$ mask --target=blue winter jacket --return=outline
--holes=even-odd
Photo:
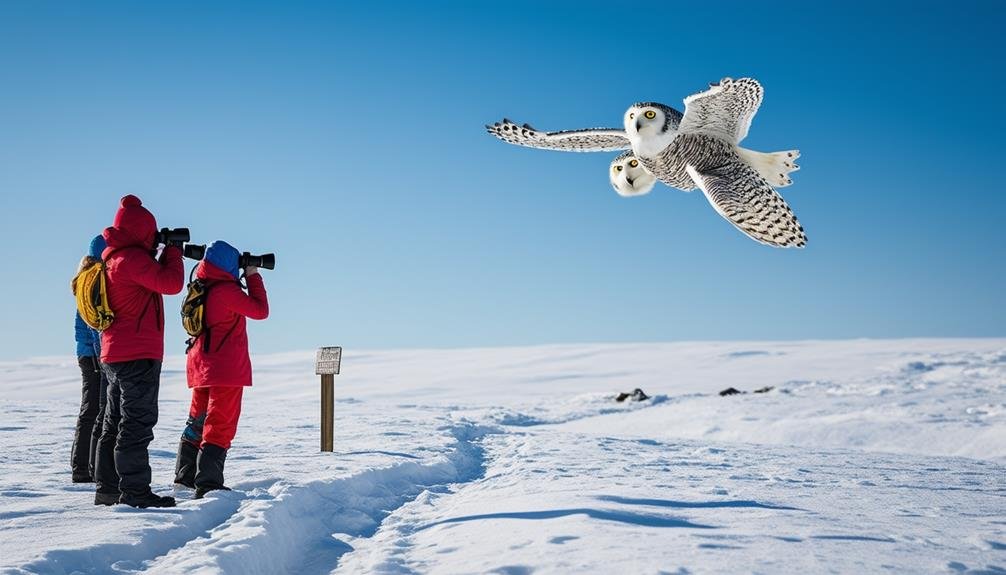
[[[86,324],[81,317],[78,312],[75,319],[75,337],[78,357],[100,357],[100,344],[101,342],[100,333]]]

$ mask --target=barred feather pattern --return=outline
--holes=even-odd
[[[750,78],[731,79],[723,78],[720,82],[710,84],[710,89],[685,98],[686,109],[678,130],[683,133],[702,133],[719,137],[731,143],[738,143],[746,137],[753,118],[762,103],[764,91],[758,80]]]
[[[617,128],[596,128],[551,132],[543,132],[534,128],[528,124],[519,125],[505,118],[500,122],[486,126],[487,132],[507,143],[533,148],[577,152],[595,152],[627,150],[631,148],[631,144],[623,129]]]
[[[730,156],[734,156],[733,146],[718,138],[700,134],[679,134],[657,156],[645,157],[640,155],[640,159],[649,172],[667,185],[686,191],[690,191],[696,188],[696,184],[686,170],[686,166],[690,164],[701,169],[723,164]]]
[[[758,172],[746,164],[737,153],[735,146],[715,137],[702,134],[679,134],[657,157],[641,158],[645,167],[656,177],[667,184],[680,189],[689,190],[700,187],[716,211],[741,231],[756,241],[778,247],[803,247],[807,241],[803,228],[785,201]]]

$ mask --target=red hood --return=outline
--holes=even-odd
[[[233,282],[237,281],[230,273],[207,261],[203,260],[198,263],[195,273],[195,276],[200,279],[214,281],[228,281]]]
[[[127,195],[121,199],[120,207],[115,216],[112,227],[106,228],[103,233],[107,246],[104,254],[108,254],[111,250],[131,246],[141,247],[145,249],[153,249],[157,227],[155,218],[147,209],[143,207],[140,199],[132,195]]]

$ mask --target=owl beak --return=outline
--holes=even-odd
[[[632,178],[626,177],[626,180],[629,185],[632,186],[634,185],[634,181],[636,181]]]
[[[641,120],[637,120],[636,123],[636,128],[637,132],[640,131],[642,124]]]

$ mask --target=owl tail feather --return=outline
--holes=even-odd
[[[738,152],[745,163],[753,168],[774,187],[783,187],[793,184],[789,174],[800,169],[795,162],[800,156],[799,150],[790,150],[771,153],[763,153],[738,147]]]

